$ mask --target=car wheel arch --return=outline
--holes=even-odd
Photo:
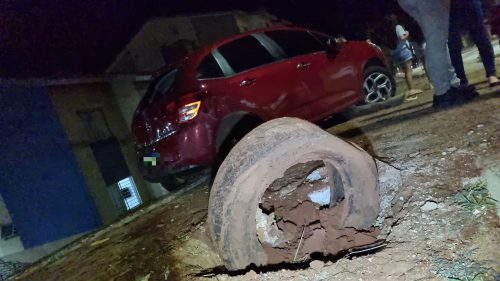
[[[215,140],[216,147],[216,151],[219,151],[221,147],[227,139],[236,128],[237,125],[247,120],[249,124],[255,124],[255,128],[256,127],[266,121],[256,114],[250,112],[242,111],[234,112],[226,115],[219,124],[216,135]]]
[[[387,68],[387,67],[384,62],[380,59],[376,57],[371,57],[373,58],[368,59],[365,63],[363,67],[363,70],[365,70],[369,67],[374,66],[379,66]]]

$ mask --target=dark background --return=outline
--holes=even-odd
[[[152,0],[148,1],[130,0],[113,1],[91,0],[2,0],[0,4],[0,77],[24,78],[29,77],[65,77],[77,75],[92,75],[101,74],[130,39],[149,18],[157,16],[167,16],[239,9],[249,11],[265,8],[271,13],[296,24],[324,31],[333,35],[342,34],[349,39],[364,39],[367,26],[382,19],[386,14],[397,7],[396,0],[341,0],[319,1],[282,0],[226,1],[217,0],[207,1],[168,1]]]

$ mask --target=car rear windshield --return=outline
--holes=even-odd
[[[172,87],[177,77],[180,72],[181,71],[177,68],[168,72],[157,78],[152,82],[147,91],[141,103],[151,103],[159,97],[161,96],[165,96],[169,91]]]

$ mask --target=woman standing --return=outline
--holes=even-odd
[[[412,53],[409,41],[409,32],[402,27],[404,26],[396,24],[397,20],[395,15],[391,15],[391,19],[395,26],[395,32],[398,39],[398,43],[395,49],[391,50],[391,56],[395,63],[400,66],[403,70],[405,77],[406,82],[408,89],[406,93],[407,100],[412,100],[417,99],[417,95],[423,92],[421,89],[416,89],[413,82]]]

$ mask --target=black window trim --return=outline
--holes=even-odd
[[[265,34],[261,33],[256,33],[249,35],[256,39],[270,54],[274,59],[274,61],[269,63],[248,69],[237,73],[234,70],[223,55],[219,52],[218,48],[213,49],[211,53],[221,68],[225,76],[218,78],[208,78],[204,80],[213,79],[227,78],[257,69],[260,67],[273,64],[279,62],[284,59],[284,53],[278,45],[273,41],[268,38]],[[245,38],[246,37],[242,37],[234,40],[233,41]]]
[[[211,56],[213,57],[217,64],[220,68],[223,74],[224,75],[219,77],[201,78],[195,78],[199,81],[213,80],[226,78],[230,73],[234,73],[234,69],[233,71],[231,67],[226,60],[218,50],[219,49],[214,49],[204,57],[201,61],[197,68],[198,69],[206,57]]]
[[[275,60],[275,62],[283,59],[286,58],[286,55],[282,48],[273,40],[263,33],[255,33],[257,34],[252,34],[253,37],[257,39],[272,56]]]
[[[212,54],[217,62],[221,68],[223,73],[224,73],[224,77],[228,77],[234,75],[235,73],[234,69],[231,66],[226,59],[220,52],[217,47],[216,49],[212,50]]]

